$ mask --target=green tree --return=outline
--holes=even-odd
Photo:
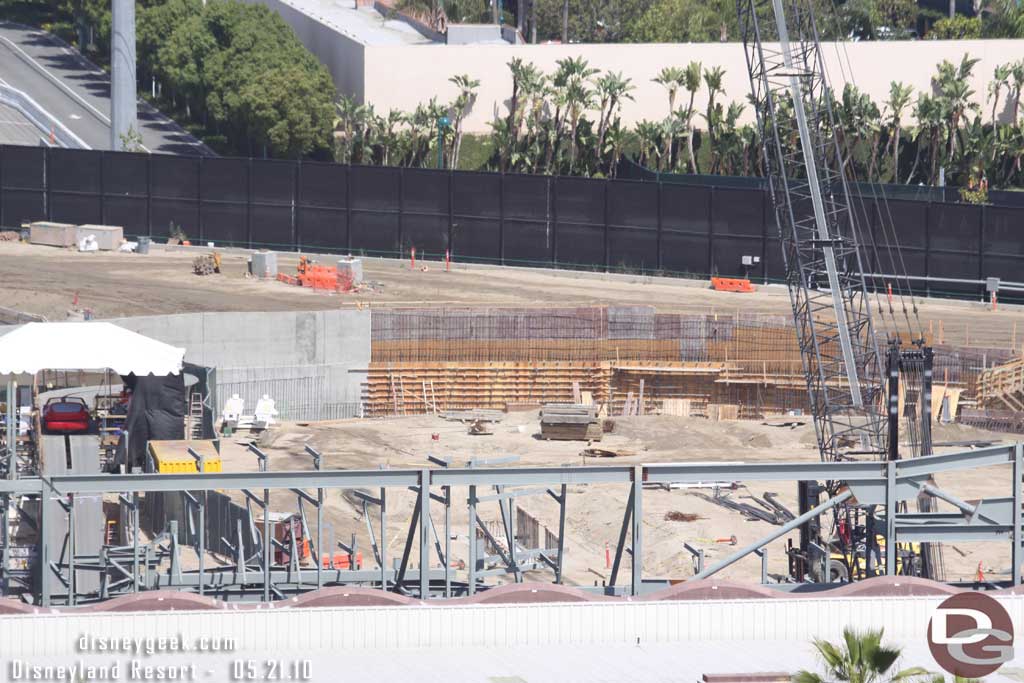
[[[976,104],[972,103],[970,99],[975,93],[969,84],[973,68],[980,60],[976,58],[971,58],[965,54],[959,65],[955,65],[947,60],[943,60],[938,66],[938,74],[932,78],[932,82],[938,93],[949,119],[948,140],[949,149],[948,153],[951,159],[956,150],[956,144],[960,122],[968,110],[977,108]]]
[[[629,78],[624,78],[621,73],[609,72],[596,79],[595,85],[599,106],[598,132],[594,152],[596,157],[599,162],[605,154],[605,141],[610,129],[617,126],[617,115],[619,107],[624,100],[634,100],[630,93],[634,88]],[[617,154],[613,154],[608,164],[609,167],[614,165]],[[616,136],[616,141],[621,141],[621,136]]]
[[[928,32],[926,37],[933,40],[953,40],[976,39],[981,37],[982,29],[982,23],[980,17],[966,17],[962,15],[958,15],[952,18],[943,18],[936,21]]]
[[[568,42],[591,43],[618,42],[629,39],[633,32],[636,21],[651,5],[653,0],[568,0]],[[562,40],[564,0],[534,0],[537,23],[538,40]]]
[[[671,170],[672,164],[672,150],[675,136],[680,128],[677,124],[675,102],[679,90],[686,82],[686,71],[679,67],[663,67],[652,81],[662,86],[666,89],[668,100],[668,114],[662,125],[662,141],[665,149],[661,157]]]
[[[735,4],[726,0],[656,0],[637,20],[633,29],[625,38],[632,42],[676,43],[681,42],[721,42],[739,39],[739,32]]]
[[[708,125],[708,134],[711,151],[711,173],[717,173],[719,169],[720,155],[718,147],[719,141],[718,131],[723,121],[723,114],[721,104],[715,102],[717,95],[724,93],[723,84],[724,70],[717,66],[710,69],[705,69],[703,76],[708,92],[708,96],[706,112],[704,117]]]
[[[861,633],[846,627],[843,632],[843,643],[837,644],[817,639],[812,642],[823,662],[825,670],[823,674],[802,670],[793,677],[793,683],[829,683],[835,681],[846,683],[895,683],[928,675],[927,671],[919,667],[910,668],[895,672],[890,672],[901,655],[901,648],[882,645],[883,629],[871,630]]]
[[[988,100],[992,101],[991,118],[992,124],[995,125],[996,121],[997,110],[1001,93],[1004,88],[1010,89],[1009,80],[1012,73],[1012,64],[1008,63],[995,66],[993,78],[988,87]]]
[[[892,169],[891,182],[899,183],[899,157],[901,142],[902,124],[902,114],[909,105],[913,92],[913,88],[900,82],[893,81],[890,85],[890,95],[885,104],[889,117],[891,131],[889,144],[892,149]]]
[[[475,92],[481,81],[471,78],[465,74],[449,77],[449,81],[458,87],[458,94],[451,107],[452,111],[452,127],[454,134],[454,139],[449,159],[449,168],[457,168],[460,154],[463,135],[463,121],[475,102],[476,96]]]

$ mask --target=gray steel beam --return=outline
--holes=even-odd
[[[832,508],[853,497],[852,491],[847,490],[842,492],[778,528],[767,536],[737,551],[711,567],[695,575],[694,579],[701,579],[712,575],[726,568],[746,556],[758,550],[764,546]]]
[[[932,455],[896,461],[896,475],[898,479],[927,477],[938,472],[952,471],[1012,463],[1014,459],[1014,446],[994,446],[970,451],[965,451],[943,454]]]
[[[420,470],[333,470],[250,473],[87,475],[57,475],[49,479],[54,490],[60,494],[120,491],[207,491],[221,489],[297,489],[387,487],[419,487]],[[722,464],[643,464],[644,481],[648,483],[694,483],[714,481],[777,481],[824,480],[866,483],[886,481],[884,463],[866,462],[805,463],[801,462]],[[579,484],[628,483],[632,480],[633,466],[570,466],[489,469],[465,468],[430,470],[430,484],[442,486],[521,486],[535,484]],[[928,456],[897,462],[896,475],[901,484],[914,484],[914,479],[937,473],[1013,462],[1013,446],[1000,446],[973,451]],[[39,493],[43,484],[39,480],[0,481],[0,493]]]
[[[896,499],[896,467],[899,461],[889,461],[885,463],[887,479],[885,507],[886,505],[886,576],[894,576],[896,572]]]
[[[992,524],[970,525],[962,524],[934,524],[901,526],[897,524],[896,533],[897,542],[930,542],[981,541],[1002,540],[1011,538],[1014,532],[1012,525],[996,525]]]
[[[420,539],[419,558],[420,566],[419,583],[420,599],[427,599],[429,595],[429,582],[430,546],[430,529],[432,521],[430,517],[430,469],[422,469],[420,473],[419,518],[419,533]]]
[[[643,466],[636,466],[633,473],[632,494],[633,507],[632,521],[632,529],[631,533],[633,546],[631,557],[631,589],[634,596],[639,595],[642,582],[642,567],[643,563],[642,542],[642,516]]]
[[[1012,574],[1012,580],[1015,587],[1021,585],[1021,554],[1024,541],[1022,537],[1022,522],[1021,518],[1022,504],[1022,477],[1024,477],[1024,444],[1018,443],[1014,445],[1014,457],[1012,475],[1013,490],[1012,494],[1013,506],[1013,539],[1011,556]]]
[[[178,474],[173,473],[117,475],[102,474],[88,475],[61,475],[50,478],[54,490],[60,493],[101,493],[113,490],[146,492],[153,491],[175,491],[188,490],[209,491],[221,489],[239,490],[243,489],[342,488],[358,488],[370,486],[418,486],[419,470],[323,470],[318,471],[288,471],[257,473],[245,472],[232,473]]]
[[[854,352],[843,292],[839,279],[837,261],[832,243],[833,238],[825,213],[815,153],[809,130],[804,101],[806,92],[797,75],[791,50],[785,13],[782,0],[772,0],[779,43],[785,65],[790,72],[789,79],[795,117],[801,144],[800,148],[806,170],[806,179],[808,183],[818,236],[821,242],[828,280],[842,353],[844,367],[853,406],[858,409],[863,407],[857,360]]]

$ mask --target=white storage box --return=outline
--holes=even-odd
[[[76,238],[76,244],[90,235],[95,237],[99,250],[106,250],[111,251],[118,250],[123,240],[123,228],[119,226],[113,226],[85,224],[77,227]]]

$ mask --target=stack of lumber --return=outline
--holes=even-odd
[[[983,370],[978,381],[978,403],[984,407],[997,408],[1008,408],[1014,411],[1024,411],[1024,358],[1017,358],[1008,362]]]
[[[541,438],[548,440],[584,440],[599,441],[602,437],[602,430],[597,415],[597,409],[596,405],[576,404],[547,404],[542,407],[540,416],[541,432]]]

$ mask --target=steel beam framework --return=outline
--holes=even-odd
[[[174,474],[72,475],[0,480],[0,495],[58,500],[60,506],[40,505],[39,533],[65,513],[69,529],[75,528],[75,500],[79,495],[116,494],[132,518],[132,541],[126,546],[105,545],[99,556],[88,557],[75,554],[71,534],[63,549],[40,543],[38,567],[57,576],[63,590],[51,591],[51,582],[41,581],[39,591],[24,597],[42,604],[82,604],[122,594],[160,588],[173,588],[230,599],[274,600],[330,585],[364,585],[424,598],[470,594],[487,587],[483,579],[497,574],[519,583],[526,571],[551,570],[554,584],[564,581],[566,517],[570,488],[620,483],[625,506],[613,565],[604,593],[637,595],[666,584],[643,578],[643,498],[666,485],[708,482],[797,481],[835,481],[837,490],[825,502],[715,565],[697,568],[696,577],[708,577],[748,556],[759,555],[763,564],[767,545],[792,528],[838,505],[883,505],[887,514],[878,518],[887,540],[886,571],[895,573],[897,543],[967,540],[1003,540],[1012,543],[1013,585],[1019,585],[1022,541],[1021,479],[1024,474],[1024,446],[1020,444],[886,462],[769,462],[706,464],[673,463],[620,466],[461,468],[448,467],[392,470],[323,470],[315,450],[312,471]],[[139,493],[181,493],[188,498],[189,526],[202,513],[206,492],[238,489],[264,513],[269,511],[271,490],[294,493],[306,538],[310,538],[304,506],[314,505],[318,522],[313,556],[320,560],[322,505],[345,489],[357,489],[369,530],[374,567],[355,567],[355,542],[340,545],[350,556],[349,569],[299,566],[294,539],[288,544],[272,538],[266,523],[255,548],[245,548],[239,532],[232,566],[183,571],[179,530],[175,521],[149,544],[141,545],[138,535]],[[516,499],[533,495],[549,496],[559,505],[558,548],[524,548],[514,526]],[[1006,496],[969,503],[934,484],[933,475],[1009,464],[1013,482]],[[390,568],[383,549],[388,545],[385,511],[394,512],[387,491],[405,488],[417,493],[401,558]],[[456,577],[451,555],[451,508],[462,500],[466,506],[469,561],[464,575]],[[943,500],[958,512],[889,513],[921,495]],[[503,539],[490,537],[478,516],[485,505],[496,503],[502,512]],[[482,529],[499,552],[488,559],[477,555],[477,529]],[[80,572],[100,572],[100,590],[87,593],[78,588]],[[434,525],[431,509],[444,506],[444,539]],[[203,557],[205,538],[200,532],[189,547]],[[626,555],[632,568],[628,582],[619,584]],[[370,522],[372,508],[378,509],[379,534]],[[274,561],[273,549],[283,550],[284,561]],[[411,566],[418,537],[417,567]],[[13,585],[3,575],[5,592]]]

